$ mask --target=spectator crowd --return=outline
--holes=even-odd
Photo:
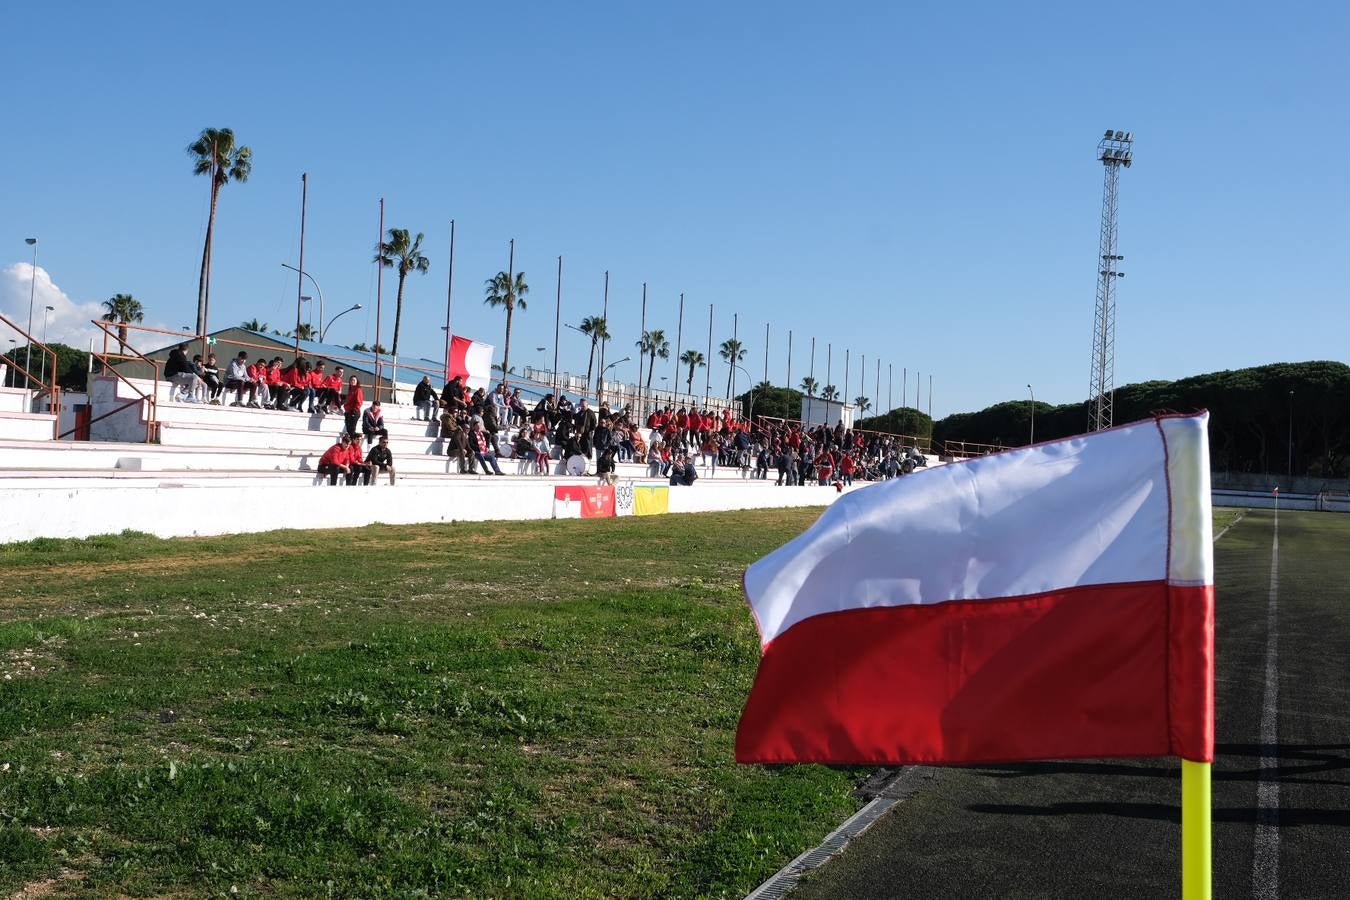
[[[897,477],[927,464],[923,455],[896,436],[852,431],[839,423],[832,427],[761,418],[752,424],[729,411],[667,406],[656,409],[639,422],[630,406],[613,409],[603,401],[595,410],[584,397],[574,403],[564,395],[548,394],[532,405],[503,381],[492,390],[470,389],[461,377],[452,378],[439,392],[425,375],[414,391],[415,417],[428,422],[443,454],[456,460],[459,473],[503,476],[500,459],[515,460],[517,474],[582,474],[590,470],[603,481],[616,481],[618,462],[645,464],[649,477],[668,478],[672,485],[693,485],[700,467],[711,473],[720,467],[738,470],[743,479],[767,480],[773,474],[777,486],[832,485],[840,490],[856,480],[877,481]],[[174,384],[183,401],[304,412],[317,415],[343,414],[344,428],[338,441],[321,456],[317,471],[331,483],[370,484],[376,475],[387,473],[390,485],[395,483],[394,461],[379,399],[366,404],[363,386],[338,365],[329,373],[323,363],[297,358],[288,365],[279,357],[250,361],[247,351],[240,351],[221,372],[215,355],[188,357],[185,343],[171,352],[163,374]]]

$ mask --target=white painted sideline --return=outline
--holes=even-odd
[[[6,512],[0,544],[44,537],[87,537],[130,529],[165,537],[254,533],[268,530],[356,527],[375,523],[410,524],[470,521],[552,519],[554,487],[561,484],[596,484],[595,479],[469,478],[431,484],[408,481],[395,486],[349,487],[312,486],[309,482],[276,484],[234,483],[228,478],[177,480],[165,472],[163,478],[120,479],[92,485],[72,479],[64,486],[0,487],[0,508]],[[673,513],[828,505],[842,495],[829,487],[775,488],[772,483],[701,480],[692,487],[671,487],[669,511]]]

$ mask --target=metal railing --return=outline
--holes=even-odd
[[[58,383],[57,356],[54,350],[45,344],[36,340],[6,316],[0,313],[0,321],[24,338],[29,348],[37,348],[46,355],[49,365],[43,366],[44,375],[36,377],[23,366],[19,365],[16,351],[6,355],[14,370],[25,378],[25,385],[29,390],[33,390],[32,385],[38,385],[30,401],[29,412],[44,395],[48,397],[48,407],[54,417],[53,436],[59,438],[60,404],[60,389]],[[49,373],[50,381],[46,380]]]

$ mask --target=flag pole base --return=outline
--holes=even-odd
[[[1182,759],[1181,763],[1182,823],[1182,900],[1212,900],[1212,885],[1211,764]]]

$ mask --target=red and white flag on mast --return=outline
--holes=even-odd
[[[763,657],[736,736],[736,759],[756,763],[814,762],[888,764],[988,762],[1028,759],[1175,755],[1204,763],[1213,759],[1213,578],[1207,413],[1157,419],[934,468],[841,497],[808,531],[749,567],[744,587],[760,632]]]
[[[470,388],[486,387],[490,386],[492,376],[491,365],[493,346],[456,335],[452,339],[448,357],[446,363],[446,381],[457,376],[461,377]]]

